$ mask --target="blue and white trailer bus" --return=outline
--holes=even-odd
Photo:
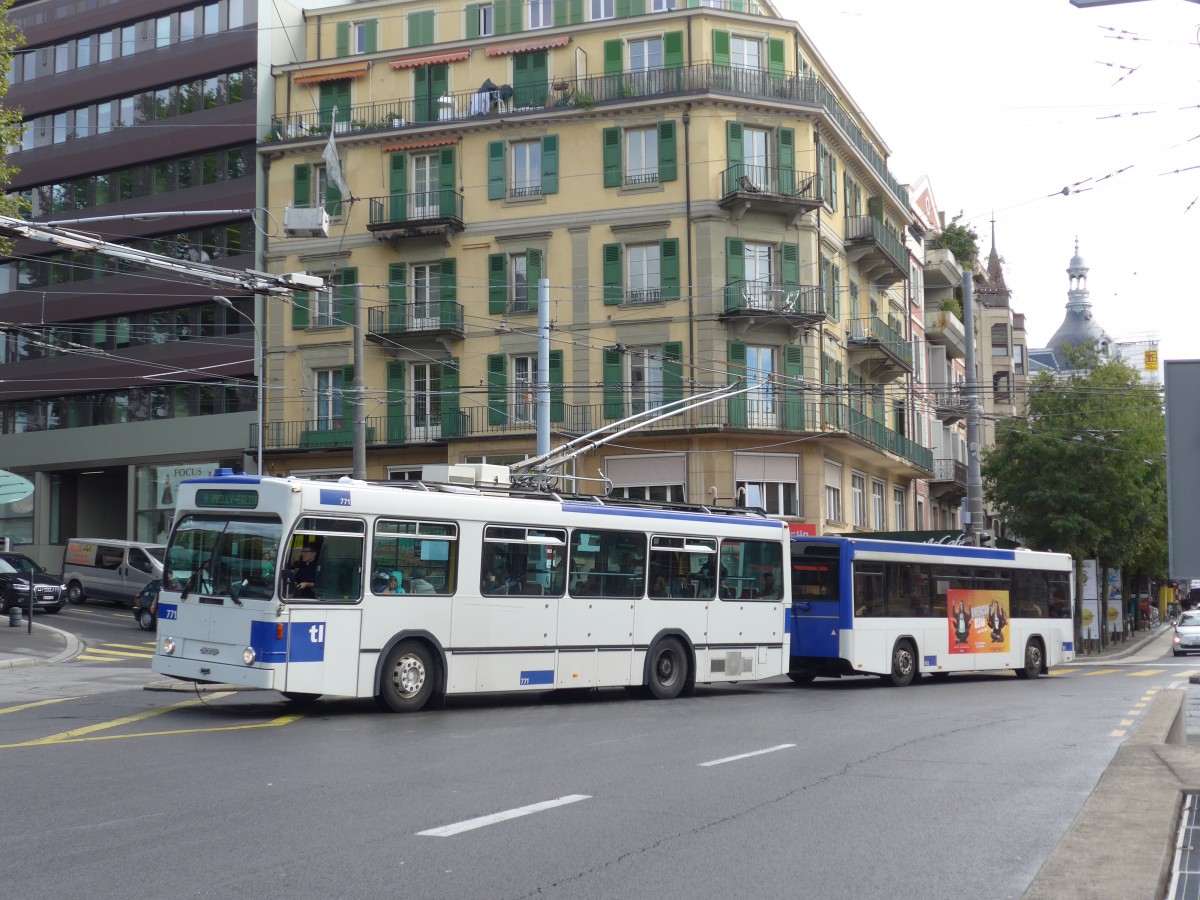
[[[791,544],[792,619],[789,676],[796,683],[807,683],[818,677],[872,674],[895,686],[909,685],[924,672],[941,677],[953,672],[1012,670],[1021,678],[1036,678],[1050,667],[1074,659],[1074,566],[1069,554],[911,543],[847,537],[796,537]]]
[[[755,511],[655,504],[462,484],[330,482],[237,475],[219,469],[212,477],[189,480],[180,485],[161,598],[154,672],[188,681],[275,690],[296,701],[320,696],[373,697],[391,711],[417,710],[448,695],[639,685],[654,697],[667,699],[692,691],[696,683],[733,682],[783,675],[787,669],[787,525]],[[507,469],[485,466],[484,480],[497,481]]]

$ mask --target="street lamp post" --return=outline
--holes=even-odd
[[[264,423],[264,386],[265,350],[259,325],[255,319],[233,305],[229,298],[218,295],[213,297],[214,302],[233,311],[247,320],[252,326],[256,341],[257,351],[257,395],[256,400],[257,422],[257,473],[260,477],[264,474],[263,463]]]

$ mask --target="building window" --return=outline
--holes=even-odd
[[[536,303],[530,298],[528,279],[528,255],[523,253],[509,255],[509,282],[510,312],[529,312],[536,309]]]
[[[514,383],[514,401],[512,407],[512,417],[515,422],[528,424],[536,421],[536,394],[538,375],[537,356],[512,356]]]
[[[630,414],[638,414],[662,405],[663,401],[663,356],[661,347],[630,348],[627,354],[628,366],[628,382],[630,386]]]
[[[763,68],[761,57],[761,42],[756,39],[732,36],[730,41],[731,57],[731,64],[736,67],[758,70]]]
[[[485,4],[469,5],[467,9],[467,34],[468,38],[491,36],[494,32],[493,17],[493,6],[490,2]]]
[[[529,0],[529,29],[535,29],[548,28],[554,25],[553,12],[553,0]]]
[[[746,345],[746,372],[747,386],[751,389],[746,395],[747,427],[772,428],[776,426],[776,410],[774,401],[775,375],[774,357],[776,352],[775,347]]]
[[[628,41],[629,71],[638,72],[660,69],[664,66],[663,38],[658,37],[644,39],[632,40]]]
[[[661,300],[661,286],[660,275],[661,269],[660,246],[658,242],[638,245],[627,246],[627,277],[628,291],[625,299],[628,304],[655,302]]]
[[[355,22],[350,25],[351,37],[351,52],[355,54],[361,54],[375,51],[370,35],[377,23]]]
[[[920,498],[917,499],[916,520],[915,526],[916,530],[924,530],[925,526],[925,502]]]
[[[769,514],[777,516],[795,517],[799,515],[799,486],[794,483],[765,481],[761,482],[737,481],[735,487],[741,506],[761,508]]]
[[[893,510],[894,528],[898,531],[902,531],[907,529],[906,511],[906,492],[904,488],[896,486],[893,490]]]
[[[626,154],[626,168],[624,181],[626,185],[652,184],[659,182],[659,162],[658,129],[654,127],[629,129],[625,132]]]
[[[315,391],[314,404],[314,426],[319,430],[332,430],[341,429],[343,422],[343,373],[341,368],[314,370]]]
[[[886,531],[885,502],[885,485],[881,480],[872,479],[872,528],[876,531]]]
[[[684,503],[684,486],[680,484],[666,484],[664,485],[650,485],[615,487],[608,493],[609,497],[664,503]]]
[[[1016,375],[1020,376],[1025,374],[1024,352],[1024,346],[1019,344],[1013,344],[1013,359],[1014,371]]]
[[[333,289],[314,291],[310,293],[310,326],[316,328],[327,327],[332,327],[338,324],[335,320],[334,316]]]
[[[590,0],[590,20],[594,21],[614,18],[614,4],[615,0]]]
[[[824,465],[825,473],[825,493],[826,522],[839,523],[843,522],[841,486],[842,482],[842,468],[840,464],[826,460]]]
[[[541,195],[542,146],[540,141],[526,141],[512,144],[512,167],[509,196],[516,198]]]
[[[744,277],[742,292],[745,307],[756,309],[772,309],[774,305],[772,268],[773,247],[769,244],[748,242],[744,243],[743,261]]]
[[[679,8],[679,4],[680,0],[652,0],[652,12],[659,12],[670,11]]]
[[[1008,334],[1007,325],[1003,323],[997,323],[991,327],[991,355],[994,357],[1001,357],[1008,356]]]
[[[862,473],[852,472],[851,479],[853,525],[857,527],[867,527],[866,483],[866,477]]]
[[[993,377],[993,398],[996,403],[1011,403],[1010,378],[1010,374],[1007,372],[997,372]]]

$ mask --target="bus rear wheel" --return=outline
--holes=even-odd
[[[1029,679],[1036,678],[1041,674],[1044,656],[1041,644],[1036,638],[1030,638],[1025,647],[1023,667],[1016,670],[1017,677],[1021,679]]]
[[[891,686],[902,687],[910,685],[918,674],[916,652],[910,640],[898,640],[893,649],[891,670],[890,674],[883,676],[884,681]]]
[[[648,688],[650,695],[657,699],[673,699],[679,696],[684,689],[687,681],[688,665],[686,653],[682,644],[676,638],[665,638],[656,645],[652,653],[649,671]]]
[[[786,675],[792,682],[798,685],[804,685],[811,684],[815,679],[815,675],[801,671],[797,672],[790,672]]]
[[[414,712],[424,708],[434,690],[435,672],[433,660],[427,648],[417,641],[403,641],[393,648],[386,660],[381,677],[379,697],[387,708],[395,712]]]

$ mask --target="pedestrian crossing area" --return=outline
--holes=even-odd
[[[156,642],[152,640],[146,642],[128,643],[106,643],[88,647],[74,659],[79,661],[107,663],[124,663],[129,664],[138,661],[148,662],[153,659],[156,647]]]
[[[1050,670],[1049,675],[1053,677],[1085,677],[1118,675],[1128,677],[1148,678],[1165,674],[1174,679],[1188,680],[1195,675],[1200,675],[1200,668],[1178,669],[1170,666],[1150,667],[1129,666],[1125,667],[1100,666],[1096,668],[1076,666],[1061,666]]]

